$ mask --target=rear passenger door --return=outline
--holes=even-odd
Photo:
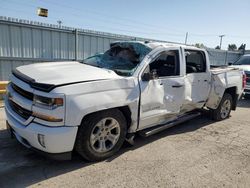
[[[201,50],[188,49],[184,49],[185,58],[186,64],[186,75],[185,79],[186,91],[186,103],[190,104],[189,107],[198,108],[196,107],[201,108],[205,103],[208,97],[210,89],[210,78],[211,80],[210,70],[208,66],[205,52]]]

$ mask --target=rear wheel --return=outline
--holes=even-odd
[[[77,152],[86,159],[90,161],[98,161],[103,160],[115,154],[119,150],[123,143],[125,139],[127,127],[126,126],[126,120],[124,116],[120,111],[116,109],[105,111],[95,113],[89,116],[84,120],[79,128],[77,136],[76,141],[75,147]]]
[[[216,108],[218,109],[212,110],[212,118],[215,120],[223,120],[229,117],[230,113],[231,113],[232,105],[232,96],[230,94],[226,93],[225,93],[218,107]]]

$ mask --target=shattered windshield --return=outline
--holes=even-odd
[[[134,72],[139,64],[143,59],[151,50],[150,48],[140,43],[132,42],[119,42],[112,44],[110,49],[103,54],[101,55],[92,56],[92,57],[86,59],[83,63],[97,67],[109,69],[115,71],[118,75],[127,76],[131,76]]]

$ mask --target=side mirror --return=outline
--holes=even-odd
[[[152,77],[151,73],[144,73],[141,78],[143,82],[144,81],[148,81],[152,79]]]

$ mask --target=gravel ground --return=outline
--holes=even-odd
[[[10,139],[5,129],[4,110],[0,107],[0,187],[25,187],[29,186],[34,187],[85,187],[160,187],[250,187],[250,101],[243,100],[239,103],[237,111],[232,112],[232,116],[228,119],[220,122],[214,122],[205,116],[201,116],[184,124],[178,125],[163,132],[148,138],[136,138],[136,144],[132,147],[124,146],[120,152],[114,157],[102,162],[96,163],[89,163],[85,162],[76,153],[71,161],[56,161],[50,160],[28,150],[22,146],[16,141]]]

